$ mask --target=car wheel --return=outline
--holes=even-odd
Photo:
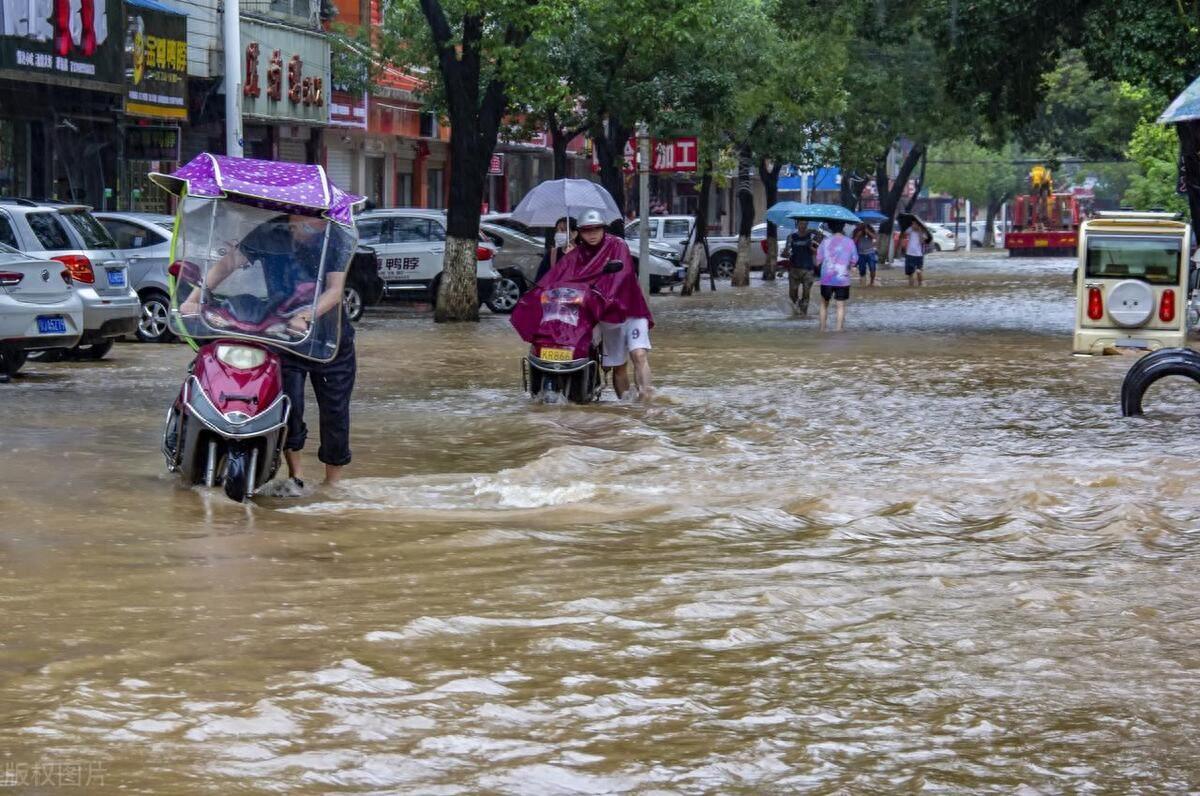
[[[517,280],[509,277],[501,277],[496,283],[492,295],[485,303],[492,312],[500,314],[508,314],[512,313],[522,294],[521,285]]]
[[[145,294],[142,300],[141,314],[136,335],[140,341],[150,343],[168,342],[172,336],[169,330],[168,320],[169,316],[169,299],[164,293],[153,291]]]
[[[364,301],[360,290],[356,285],[348,284],[344,286],[343,306],[348,320],[354,323],[358,322],[362,317],[364,313]]]
[[[939,243],[935,242],[934,246],[934,250],[937,252],[942,252],[943,250],[943,246]]]
[[[717,277],[723,279],[731,279],[735,270],[736,262],[736,257],[728,253],[721,253],[715,258],[713,264]]]
[[[114,340],[106,340],[90,345],[80,346],[75,349],[81,359],[86,359],[96,361],[103,359],[110,351],[114,344]]]
[[[27,360],[29,352],[22,350],[8,350],[0,353],[0,373],[6,373],[11,376],[17,374],[23,366]]]
[[[61,361],[65,355],[65,349],[48,349],[46,350],[31,351],[27,352],[27,360],[44,363],[52,363]]]

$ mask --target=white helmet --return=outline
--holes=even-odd
[[[603,215],[598,209],[587,209],[578,217],[577,227],[580,229],[599,226],[603,227],[607,225]]]

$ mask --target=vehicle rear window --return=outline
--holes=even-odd
[[[89,213],[85,211],[74,211],[72,212],[62,212],[62,216],[81,237],[87,249],[116,248],[116,244],[112,237],[96,219]]]
[[[38,212],[26,214],[26,221],[44,250],[51,251],[75,248],[66,230],[60,221],[58,214],[51,212]]]
[[[1089,236],[1087,242],[1086,276],[1090,278],[1116,278],[1135,279],[1154,284],[1177,284],[1179,280],[1179,271],[1181,255],[1181,239],[1155,236]]]
[[[18,242],[10,222],[7,218],[0,216],[0,243],[15,250],[18,248]]]

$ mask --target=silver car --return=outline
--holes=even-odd
[[[108,353],[115,339],[136,332],[140,315],[140,302],[130,283],[127,264],[115,249],[115,243],[86,206],[16,199],[0,199],[0,242],[36,257],[57,260],[71,273],[76,293],[82,301],[84,329],[76,350],[88,358],[99,359]]]
[[[83,329],[83,310],[81,301],[73,287],[73,281],[67,269],[59,262],[36,259],[0,243],[0,381],[5,381],[25,363],[29,351],[64,349],[76,346]]]
[[[93,214],[114,240],[117,248],[128,264],[130,283],[141,301],[141,314],[136,334],[144,342],[166,342],[173,338],[168,328],[169,294],[167,269],[169,265],[171,235],[175,217],[161,214],[129,212],[98,212]]]

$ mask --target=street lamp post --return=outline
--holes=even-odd
[[[240,37],[240,0],[224,0],[223,25],[225,103],[226,155],[234,157],[243,157],[243,147],[240,100],[241,86],[240,78],[242,73]]]
[[[638,147],[639,201],[639,285],[644,295],[649,295],[650,267],[649,236],[650,232],[649,225],[649,178],[651,167],[651,151],[648,127],[644,122],[639,122],[636,130]]]

